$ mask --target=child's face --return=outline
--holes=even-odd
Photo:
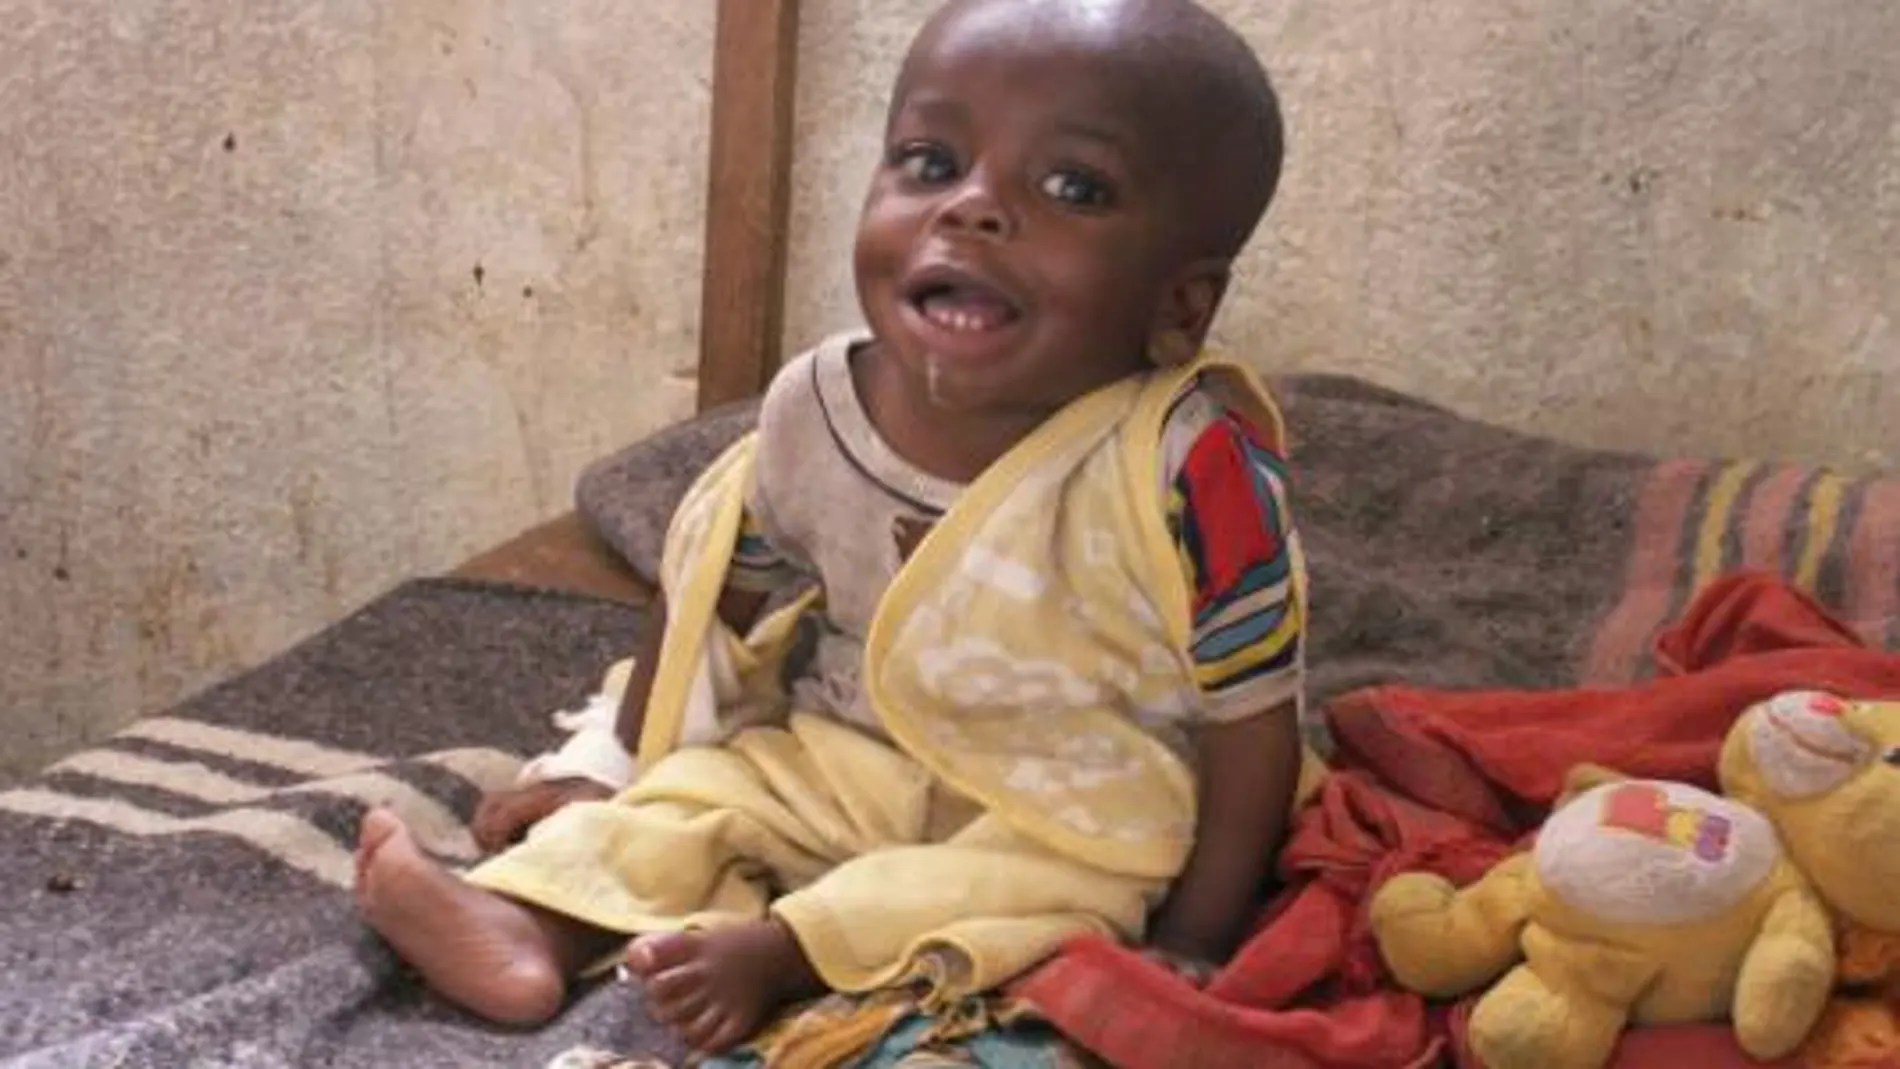
[[[1178,259],[1177,201],[1170,171],[1132,79],[1115,77],[1118,65],[1099,47],[953,25],[914,50],[894,99],[884,158],[872,184],[857,236],[855,263],[859,301],[876,336],[939,407],[971,411],[1041,413],[1143,368]]]

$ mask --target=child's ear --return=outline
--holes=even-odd
[[[1192,360],[1199,353],[1223,298],[1231,276],[1231,260],[1219,258],[1196,261],[1184,267],[1167,288],[1150,331],[1149,356],[1151,362],[1160,367],[1178,366]]]

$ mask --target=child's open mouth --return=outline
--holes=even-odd
[[[941,330],[955,334],[977,334],[998,331],[1017,322],[1022,312],[1011,299],[993,287],[966,275],[947,271],[926,273],[906,289],[909,303],[927,322]]]

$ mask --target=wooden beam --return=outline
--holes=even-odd
[[[596,534],[594,528],[575,512],[569,512],[464,562],[452,573],[453,577],[580,594],[633,604],[644,604],[652,600],[651,588],[612,547]]]
[[[780,363],[789,220],[799,0],[718,0],[715,42],[697,404],[701,411],[761,393]]]

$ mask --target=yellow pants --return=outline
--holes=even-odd
[[[1071,937],[1090,933],[1135,941],[1166,884],[1107,872],[1067,859],[1015,833],[1005,822],[941,786],[926,770],[897,750],[823,716],[799,714],[784,728],[751,728],[722,747],[687,749],[668,755],[613,801],[567,806],[534,828],[522,844],[480,865],[466,877],[474,884],[610,931],[632,934],[713,926],[777,916],[793,931],[818,974],[836,991],[861,991],[927,978],[945,998],[986,990],[1041,962]]]

